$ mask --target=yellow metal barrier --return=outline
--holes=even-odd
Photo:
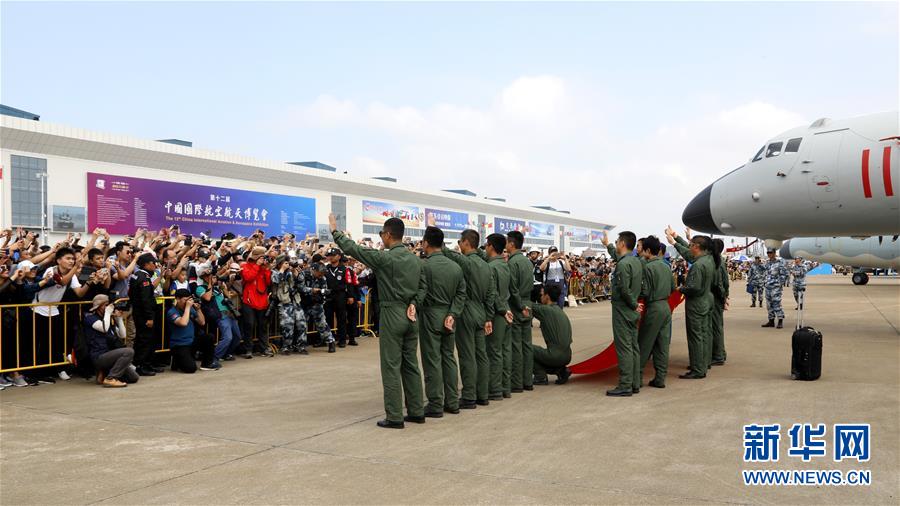
[[[91,306],[91,301],[79,301],[75,302],[43,303],[0,305],[0,374],[15,371],[22,371],[69,365],[67,355],[71,352],[74,342],[70,341],[70,331],[77,332],[70,324],[70,312],[74,325],[82,325],[84,316]],[[58,309],[60,315],[49,317],[39,316],[49,320],[48,325],[46,362],[39,360],[38,354],[37,317],[34,308],[47,306],[49,314],[54,307]],[[167,328],[165,314],[175,297],[157,297],[157,304],[160,310],[159,331],[159,347],[155,352],[162,353],[170,351],[167,345]],[[366,297],[366,302],[358,308],[358,328],[362,335],[376,336],[371,319],[373,315],[369,308],[370,297]],[[54,360],[53,343],[54,318],[62,318],[62,349],[61,360]],[[278,327],[277,313],[269,318],[268,328],[275,330],[269,334],[270,345],[275,352],[279,349],[270,341],[281,339]],[[10,352],[5,345],[10,332],[15,332],[14,365],[9,358]],[[27,343],[28,335],[22,335],[23,330],[31,334],[30,361],[23,361],[23,344]],[[219,341],[219,329],[215,327],[215,342]],[[30,328],[22,325],[23,321],[30,324]],[[336,321],[333,321],[332,330],[336,330]],[[308,335],[318,332],[307,330]],[[209,325],[205,329],[209,335]]]

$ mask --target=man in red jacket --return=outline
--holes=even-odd
[[[263,247],[258,246],[253,248],[246,262],[242,264],[241,273],[243,282],[242,305],[242,322],[244,327],[242,331],[245,340],[246,358],[252,358],[253,345],[252,340],[254,335],[258,341],[258,346],[263,356],[272,357],[274,355],[269,346],[267,325],[268,321],[266,314],[269,303],[269,288],[271,284],[271,271],[268,264],[267,250]]]

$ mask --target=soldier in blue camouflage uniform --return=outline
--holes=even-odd
[[[776,253],[775,249],[767,249],[768,261],[765,265],[767,272],[765,283],[765,290],[766,300],[768,307],[768,322],[762,325],[762,327],[770,327],[783,328],[784,312],[782,306],[782,292],[785,279],[789,278],[790,274],[787,268],[780,259],[776,259]],[[777,325],[774,323],[777,317]]]
[[[810,266],[800,258],[796,258],[790,269],[791,274],[793,278],[792,286],[794,299],[797,305],[794,309],[800,309],[801,305],[799,296],[801,292],[806,290],[806,275],[810,269]]]
[[[314,324],[320,336],[321,343],[328,345],[328,353],[335,353],[335,340],[332,333],[325,316],[324,307],[324,300],[328,293],[327,282],[325,278],[325,266],[318,262],[314,262],[310,269],[310,274],[305,277],[305,282],[302,290],[304,299],[306,303],[306,313],[308,320],[308,324]]]
[[[278,306],[278,318],[279,326],[282,337],[282,354],[289,355],[293,352],[308,354],[306,337],[307,325],[306,316],[301,303],[301,295],[305,280],[304,274],[297,260],[288,260],[287,256],[281,255],[276,259],[275,268],[272,273],[273,290],[272,294]]]
[[[763,308],[763,293],[766,277],[766,267],[761,261],[760,257],[756,256],[754,263],[750,267],[748,274],[748,284],[752,286],[751,296],[752,298],[752,302],[751,307],[756,307],[757,299],[759,300],[759,307]]]

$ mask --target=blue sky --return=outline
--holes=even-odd
[[[840,117],[898,108],[898,12],[896,3],[347,3],[2,3],[1,100],[5,104],[39,113],[47,121],[147,138],[179,137],[195,141],[195,146],[278,160],[319,160],[359,175],[393,175],[405,183],[429,188],[466,187],[481,195],[501,195],[522,204],[548,204],[645,233],[657,232],[668,222],[678,222],[685,203],[715,177],[740,164],[768,137],[821,116]],[[669,214],[635,209],[635,196],[652,195]]]

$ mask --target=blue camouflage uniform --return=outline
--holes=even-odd
[[[768,260],[765,265],[766,269],[765,290],[766,301],[768,306],[768,319],[784,319],[784,312],[782,306],[782,293],[785,280],[789,278],[790,272],[780,259]]]
[[[802,262],[799,264],[792,264],[790,270],[793,280],[792,285],[793,295],[796,303],[799,305],[799,294],[801,291],[805,291],[806,285],[806,276],[810,268],[809,264],[806,262]]]
[[[762,263],[754,263],[750,267],[748,275],[748,284],[752,286],[751,297],[752,295],[752,304],[755,305],[758,299],[761,308],[763,305],[763,295],[767,274],[766,264]]]
[[[283,339],[282,346],[282,352],[298,351],[299,352],[305,349],[307,345],[306,335],[307,329],[306,315],[301,304],[305,276],[301,271],[296,274],[289,270],[283,273],[279,271],[272,271],[273,295],[278,303],[278,316],[279,328]]]

